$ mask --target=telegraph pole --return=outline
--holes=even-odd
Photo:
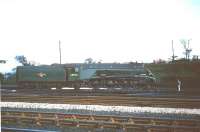
[[[190,52],[193,50],[189,48],[190,40],[191,40],[193,39],[189,39],[188,42],[188,47],[186,51],[187,53],[187,58],[189,61],[190,57]]]
[[[175,59],[174,54],[174,50],[173,43],[173,39],[172,41],[172,54],[173,52],[172,58],[172,62],[174,62],[174,57]]]
[[[60,65],[61,63],[61,43],[59,39],[59,49],[60,61]]]
[[[174,55],[174,50],[173,43],[173,39],[172,41],[172,54],[173,52],[172,58],[172,62],[174,62],[174,61],[177,56]]]

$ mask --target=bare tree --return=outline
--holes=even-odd
[[[4,74],[0,72],[0,84],[1,86],[1,82],[2,82],[4,78]],[[6,62],[6,60],[0,60],[0,64],[5,64]]]
[[[4,78],[4,74],[0,72],[0,84],[2,82]]]
[[[6,62],[6,60],[0,60],[0,63],[5,64]]]
[[[26,57],[23,55],[18,55],[20,56],[16,56],[15,59],[20,63],[25,66],[26,65],[28,64]]]
[[[85,63],[92,64],[93,63],[93,59],[91,58],[87,58],[86,60],[85,58]]]
[[[27,58],[23,55],[19,55],[21,56],[16,56],[15,59],[24,66],[34,66],[38,64],[34,61],[27,61]]]
[[[183,52],[185,55],[185,59],[188,60],[190,59],[190,54],[192,50],[189,46],[190,42],[191,39],[188,40],[188,43],[185,39],[181,39],[180,41],[183,46],[185,51]]]

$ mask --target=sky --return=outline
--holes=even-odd
[[[16,55],[25,55],[29,61],[34,61],[38,64],[46,64],[59,63],[59,40],[61,41],[62,57],[62,63],[83,62],[87,58],[91,57],[96,61],[102,60],[102,62],[128,62],[132,61],[145,62],[151,62],[159,58],[168,60],[172,54],[171,43],[172,39],[174,43],[175,54],[180,58],[184,57],[183,52],[184,51],[183,46],[180,42],[180,39],[190,40],[190,46],[192,49],[191,55],[200,55],[200,0],[0,0],[0,59],[4,59],[7,60],[7,64],[0,64],[0,71],[7,71],[17,65],[14,59]]]

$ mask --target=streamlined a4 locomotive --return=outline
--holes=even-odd
[[[82,63],[74,63],[72,64],[53,65],[37,66],[21,66],[17,67],[17,83],[19,87],[28,88],[50,88],[54,87],[58,88],[67,87],[72,87],[78,89],[81,87],[85,87],[100,88],[104,87],[109,88],[141,88],[145,87],[149,88],[154,87],[155,83],[155,79],[152,73],[147,69],[145,69],[144,64],[140,63],[121,64],[117,63],[94,63],[90,64]]]

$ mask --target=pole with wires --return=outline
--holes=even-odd
[[[59,49],[60,61],[60,65],[61,63],[61,41],[59,39]]]

